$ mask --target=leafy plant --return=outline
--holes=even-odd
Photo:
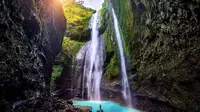
[[[64,14],[67,20],[67,28],[66,32],[67,36],[71,37],[72,38],[81,39],[81,37],[87,36],[88,39],[90,37],[89,22],[94,12],[94,10],[89,8],[87,8],[82,5],[75,2],[72,1],[74,0],[68,0],[68,1],[63,3],[63,6]]]
[[[54,86],[54,85],[56,78],[60,77],[62,73],[63,67],[59,65],[54,65],[53,68],[52,77],[51,78],[50,87],[53,88]]]

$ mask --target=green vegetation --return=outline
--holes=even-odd
[[[73,2],[73,0],[69,0],[65,3],[63,3],[63,8],[65,16],[67,20],[67,28],[66,32],[67,36],[71,37],[74,40],[88,40],[90,36],[89,23],[90,20],[94,11],[93,9],[87,8],[77,3]]]
[[[107,65],[105,75],[107,80],[111,80],[109,81],[116,79],[118,77],[119,71],[119,66],[120,68],[119,63],[120,65],[118,58],[115,56],[114,55],[111,59],[109,64]]]
[[[101,10],[100,9],[101,15],[101,21],[100,28],[100,32],[104,34],[105,38],[106,46],[106,54],[109,54],[112,52],[114,52],[114,54],[110,57],[110,55],[107,55],[106,58],[110,58],[112,58],[106,64],[106,70],[105,75],[106,73],[106,79],[111,80],[112,80],[118,77],[119,74],[120,64],[118,60],[120,60],[119,57],[117,57],[119,54],[118,45],[117,47],[116,40],[113,25],[112,17],[111,12],[112,5],[111,4],[109,1],[105,1]],[[131,55],[131,50],[129,46],[131,46],[132,39],[134,34],[133,27],[133,15],[131,5],[129,0],[119,0],[119,2],[115,1],[111,1],[114,7],[112,8],[114,8],[119,21],[120,26],[122,35],[122,39],[124,48],[125,55],[131,59],[132,59],[130,53]],[[121,7],[115,7],[119,5]]]
[[[116,41],[115,37],[113,27],[112,21],[110,13],[111,13],[111,6],[109,2],[104,2],[100,11],[101,16],[100,21],[100,33],[104,34],[105,41],[106,45],[105,47],[106,55],[106,61],[104,65],[105,65],[105,76],[107,80],[111,81],[117,78],[118,78],[120,64],[117,55],[118,49],[115,39]]]
[[[62,44],[62,50],[60,54],[56,57],[56,65],[54,65],[52,74],[51,83],[51,87],[52,89],[54,85],[54,81],[61,75],[62,75],[62,70],[66,65],[68,66],[69,64],[69,67],[72,63],[73,58],[77,55],[78,52],[85,43],[87,39],[88,41],[90,38],[89,22],[94,12],[94,10],[85,7],[80,4],[74,2],[74,0],[68,0],[66,1],[62,1],[63,10],[67,21],[66,24],[67,27],[66,32],[66,37],[64,37]]]
[[[52,77],[51,78],[50,87],[53,88],[54,87],[54,83],[56,79],[56,78],[60,77],[63,69],[63,67],[59,65],[54,65],[53,68]]]
[[[89,8],[87,8],[82,5],[75,2],[73,1],[75,0],[68,0],[62,2],[64,14],[67,20],[67,25],[66,23],[67,28],[66,33],[66,37],[64,37],[62,45],[62,53],[63,53],[69,58],[75,57],[78,52],[83,45],[85,44],[86,40],[90,39],[90,33],[89,26],[89,22],[94,12],[94,10]]]
[[[69,57],[75,57],[78,52],[85,43],[86,42],[81,42],[73,40],[72,40],[68,37],[64,37],[62,45],[62,52],[68,56]]]
[[[100,33],[103,34],[107,28],[107,27],[109,23],[110,21],[111,23],[110,18],[110,12],[109,14],[110,10],[110,6],[109,3],[105,2],[102,4],[102,8],[100,10],[100,16],[101,14],[100,19]]]
[[[130,58],[130,51],[131,53],[130,48],[131,44],[133,41],[133,37],[134,33],[133,29],[134,17],[132,12],[132,8],[131,5],[130,0],[120,0],[120,2],[119,6],[121,6],[119,12],[116,13],[118,13],[120,18],[119,17],[119,22],[123,38],[121,39],[125,39],[123,41],[124,49],[126,56],[129,56]]]

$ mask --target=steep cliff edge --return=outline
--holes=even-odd
[[[200,43],[200,24],[199,20],[200,14],[200,3],[196,0],[189,1],[187,2],[183,0],[173,0],[163,1],[155,0],[151,1],[143,0],[108,0],[104,6],[104,10],[108,10],[108,14],[103,13],[103,17],[106,21],[109,14],[109,9],[113,6],[118,17],[124,39],[125,54],[127,55],[128,73],[134,77],[132,82],[133,91],[137,92],[140,97],[146,97],[156,101],[160,101],[170,105],[181,111],[198,111],[200,103],[200,89],[198,86],[200,83]],[[108,28],[102,28],[105,30],[104,34],[107,41],[107,47],[116,47],[113,37],[112,23],[108,23],[106,24],[102,24]],[[112,64],[116,66],[110,69],[115,71],[115,68],[120,65],[113,59],[117,55],[117,51],[107,49],[107,52],[111,53],[114,51],[113,58],[109,61],[106,67],[105,73],[110,73],[109,65]],[[115,74],[104,74],[108,77],[119,77],[118,72]],[[165,110],[158,108],[157,111],[171,111],[169,110]],[[152,107],[148,107],[150,110],[156,109]],[[110,55],[106,57],[109,59]]]
[[[51,111],[63,109],[69,109],[70,105],[63,101],[52,99],[50,95],[50,81],[53,63],[57,54],[61,51],[61,45],[63,38],[66,26],[65,19],[59,0],[1,0],[0,3],[0,55],[0,110],[8,112],[11,111],[18,112],[33,111],[42,112]]]

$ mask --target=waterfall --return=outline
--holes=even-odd
[[[116,35],[118,45],[120,53],[121,68],[122,76],[122,92],[124,99],[128,105],[129,106],[133,105],[132,104],[132,100],[130,99],[132,99],[130,91],[129,83],[128,81],[126,68],[125,61],[123,46],[121,38],[121,35],[119,25],[114,9],[112,7],[112,11],[114,22],[114,27]]]
[[[91,33],[91,37],[90,46],[87,51],[86,56],[84,67],[83,82],[83,89],[84,89],[86,82],[87,94],[88,99],[93,100],[100,100],[100,87],[102,75],[103,59],[103,55],[104,43],[103,39],[99,38],[99,31],[98,27],[99,19],[99,14],[97,11],[93,16],[90,24],[92,29]],[[82,97],[85,91],[83,90],[82,94]]]

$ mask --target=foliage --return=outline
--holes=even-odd
[[[85,36],[86,36],[88,39],[90,35],[89,26],[89,22],[91,17],[94,12],[95,11],[89,8],[87,8],[82,5],[75,2],[72,1],[74,0],[69,0],[63,3],[63,8],[65,16],[67,20],[67,28],[66,32],[67,36],[70,36],[71,38],[75,38],[79,40],[80,39]]]
[[[106,45],[105,47],[106,55],[106,61],[104,65],[105,67],[105,76],[107,80],[111,81],[117,78],[118,77],[120,64],[119,63],[118,57],[116,57],[118,51],[114,33],[112,21],[111,16],[111,6],[109,2],[104,2],[100,11],[101,16],[100,21],[100,33],[104,34],[105,41]]]
[[[66,54],[67,55],[69,56],[67,57],[75,57],[78,52],[80,49],[85,43],[86,42],[83,42],[72,40],[68,37],[64,37],[62,45],[62,52]]]
[[[53,88],[54,86],[54,85],[56,78],[60,77],[63,69],[63,67],[59,65],[54,65],[53,68],[52,77],[51,78],[50,87]]]
[[[126,56],[130,56],[130,47],[129,47],[131,44],[133,40],[132,40],[134,33],[133,29],[134,17],[132,12],[132,8],[131,5],[130,0],[120,0],[120,5],[118,6],[121,6],[119,11],[118,13],[120,18],[119,19],[119,23],[120,25],[123,38],[121,39],[125,39],[123,41],[124,49]]]
[[[119,66],[120,68],[119,64],[120,66],[118,58],[115,56],[114,55],[111,59],[109,64],[107,65],[105,75],[107,80],[112,80],[118,77],[119,71]]]

